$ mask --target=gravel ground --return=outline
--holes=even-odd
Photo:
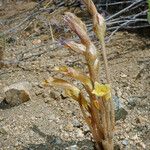
[[[55,46],[48,44],[49,38],[45,47],[33,49],[35,46],[39,46],[46,43],[41,40],[38,44],[34,42],[42,37],[37,35],[34,39],[26,38],[17,34],[7,38],[7,44],[4,56],[4,60],[14,60],[20,56],[25,52],[24,57],[29,57],[17,65],[11,64],[7,67],[3,67],[0,71],[0,97],[0,150],[71,150],[94,150],[94,146],[89,129],[83,120],[81,113],[77,104],[65,95],[63,91],[49,87],[44,88],[41,84],[43,80],[51,76],[57,76],[62,77],[62,75],[58,75],[52,71],[54,66],[67,64],[69,66],[78,67],[86,71],[84,59],[79,55],[70,52],[66,49],[62,48],[56,48]],[[121,117],[116,121],[115,140],[116,150],[146,150],[150,149],[150,122],[148,117],[150,109],[149,99],[150,97],[149,92],[150,52],[149,54],[150,44],[150,40],[146,35],[124,32],[118,32],[107,45],[109,65],[112,78],[113,96],[118,99],[126,113],[124,114],[119,114],[125,117]],[[4,97],[3,88],[19,81],[28,81],[32,86],[31,94],[32,96],[31,100],[18,106],[10,107],[3,103]],[[101,77],[104,82],[103,64],[101,62]],[[35,57],[31,56],[34,54],[40,54]],[[101,55],[100,58],[102,60]]]

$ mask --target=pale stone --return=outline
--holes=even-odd
[[[76,145],[73,145],[64,149],[68,150],[79,150],[79,147]]]
[[[146,145],[142,142],[138,143],[138,145],[144,149],[146,149]]]
[[[65,130],[71,132],[72,132],[74,128],[73,129],[73,124],[69,122],[65,127]]]
[[[77,137],[78,138],[83,138],[84,136],[83,132],[81,132],[83,131],[79,129],[76,131]]]
[[[122,72],[120,76],[123,78],[126,78],[127,76],[127,75],[123,73]]]

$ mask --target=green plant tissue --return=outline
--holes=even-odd
[[[147,18],[150,25],[150,0],[148,0],[148,11]]]

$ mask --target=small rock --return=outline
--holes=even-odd
[[[60,94],[61,98],[61,99],[65,99],[69,97],[65,94],[67,93],[65,93],[64,92]]]
[[[125,146],[129,145],[128,144],[128,139],[127,141],[126,139],[122,141],[122,144]]]
[[[80,123],[81,122],[76,119],[75,118],[72,122],[73,126],[79,128],[83,125]]]
[[[16,106],[20,104],[30,100],[31,98],[31,93],[30,95],[31,88],[31,84],[28,82],[25,81],[23,82],[16,83],[4,88],[5,96],[5,101],[11,106]]]
[[[58,92],[54,91],[50,91],[49,96],[50,94],[50,97],[56,100],[60,99],[60,94]]]
[[[55,140],[55,144],[58,145],[62,143],[62,140],[60,138],[56,138]]]
[[[69,122],[65,127],[65,130],[71,132],[72,132],[74,128],[73,129],[73,124]]]
[[[141,120],[138,116],[135,120],[137,124],[141,123]]]
[[[127,75],[123,73],[121,73],[120,77],[125,78],[127,77]]]
[[[41,43],[42,41],[39,39],[34,39],[32,42],[32,44],[37,45]]]
[[[138,118],[137,116],[135,120],[137,124],[140,123],[141,124],[147,121],[148,119],[145,118],[141,116],[138,116]]]
[[[8,37],[10,38],[6,39],[7,43],[15,43],[16,41],[16,39],[12,37]]]
[[[136,105],[136,101],[133,99],[129,99],[128,104],[129,109],[133,109]]]
[[[114,148],[114,150],[121,150],[119,145],[115,145]]]
[[[36,90],[35,95],[38,96],[43,94],[43,91],[39,90]]]
[[[113,100],[115,105],[115,115],[116,121],[121,119],[125,120],[127,115],[128,115],[128,113],[123,107],[121,103],[119,98],[117,96],[113,96]]]
[[[120,109],[115,111],[115,117],[116,121],[121,119],[125,120],[127,115],[128,115],[128,113],[124,108],[120,108]]]
[[[146,149],[146,145],[142,142],[139,142],[138,145],[144,149]]]
[[[45,103],[49,104],[50,103],[50,99],[46,98],[44,100]]]
[[[59,138],[55,136],[54,136],[49,139],[49,143],[52,145],[60,145],[63,141]]]
[[[71,146],[66,148],[66,150],[79,150],[79,147],[77,145],[73,145]]]
[[[114,106],[115,104],[115,110],[120,110],[118,109],[122,108],[122,105],[120,100],[119,97],[115,96],[113,96]]]
[[[87,134],[90,130],[88,126],[89,125],[83,125],[83,128],[84,134]]]
[[[0,122],[5,120],[6,119],[0,116]]]
[[[121,97],[122,96],[122,92],[120,88],[118,86],[116,89],[116,93],[118,97]]]
[[[83,138],[84,136],[84,135],[81,129],[78,129],[76,132],[77,136],[76,134],[77,138]]]
[[[4,128],[0,128],[0,136],[8,135],[7,134],[7,133],[5,129]]]
[[[63,136],[66,140],[67,139],[69,138],[69,134],[67,132],[63,132]]]
[[[73,110],[72,112],[72,116],[76,116],[77,114],[77,112]]]
[[[137,134],[135,134],[132,138],[131,136],[131,140],[136,141],[140,140],[139,139]]]
[[[48,96],[48,94],[44,93],[40,96],[42,96],[42,98],[47,98]]]

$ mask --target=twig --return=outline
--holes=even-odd
[[[111,34],[107,39],[107,42],[109,42],[112,36],[121,28],[127,25],[131,22],[133,21],[131,20],[127,20],[127,21],[117,27]],[[145,12],[147,12],[147,10],[146,10],[143,12],[139,13],[132,17],[134,18],[131,19],[135,20],[134,19],[139,16]]]
[[[110,6],[116,5],[125,4],[132,3],[134,1],[124,1],[120,2],[117,2],[104,4],[99,4],[96,6],[107,6],[105,5]]]
[[[111,22],[107,24],[108,26],[111,25],[123,23],[128,21],[130,20],[121,20],[119,21]],[[131,19],[130,21],[134,23],[137,22],[147,22],[147,19]]]
[[[118,12],[106,19],[106,21],[108,21],[113,18],[116,17],[121,14],[125,12],[131,8],[133,6],[139,3],[140,2],[142,2],[142,0],[136,0],[136,1],[127,7],[122,10]]]
[[[52,40],[52,42],[56,42],[55,41],[52,28],[51,24],[49,23],[50,28],[50,32]]]

